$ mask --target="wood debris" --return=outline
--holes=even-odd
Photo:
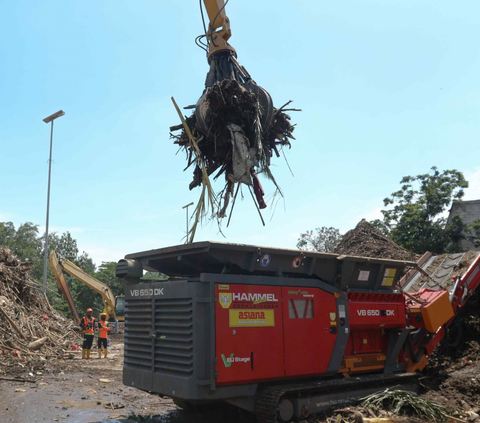
[[[0,247],[0,366],[7,374],[9,368],[16,365],[25,367],[24,362],[31,359],[48,359],[55,358],[74,344],[80,343],[82,338],[81,331],[73,321],[62,316],[53,309],[44,295],[39,289],[37,283],[30,277],[30,268],[22,263],[5,247]],[[48,315],[48,319],[43,318]]]

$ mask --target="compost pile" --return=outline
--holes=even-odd
[[[0,365],[4,372],[8,372],[8,367],[17,366],[25,366],[24,362],[34,358],[44,360],[48,358],[65,356],[66,352],[74,350],[82,338],[78,327],[70,320],[63,317],[52,308],[42,293],[37,292],[38,285],[30,276],[30,267],[28,263],[23,263],[11,253],[8,248],[0,247]]]
[[[184,119],[184,124],[170,127],[172,139],[186,152],[187,164],[185,170],[193,167],[193,179],[189,186],[190,190],[201,185],[206,186],[213,210],[218,218],[226,217],[230,199],[236,197],[235,184],[244,183],[256,198],[256,205],[260,210],[268,206],[263,199],[264,192],[256,173],[261,174],[274,183],[277,192],[281,192],[270,169],[270,163],[273,156],[279,157],[283,147],[291,147],[290,140],[295,139],[292,134],[294,130],[290,116],[284,112],[295,109],[285,109],[289,102],[279,109],[274,109],[273,123],[267,128],[261,127],[262,112],[258,96],[245,88],[235,80],[223,80],[206,89],[205,95],[206,113],[204,120],[209,133],[200,134],[196,113]],[[222,176],[226,183],[221,191],[215,193],[210,185],[209,177],[211,174],[214,181]],[[200,201],[198,207],[204,205]],[[174,133],[180,131],[179,135]]]
[[[343,236],[341,241],[334,250],[336,254],[367,257],[409,261],[416,261],[416,254],[409,251],[398,245],[384,235],[367,221],[361,220],[354,229],[349,231]]]

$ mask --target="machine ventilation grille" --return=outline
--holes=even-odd
[[[192,299],[159,299],[155,301],[155,331],[154,372],[175,375],[187,375],[193,373],[193,304]]]
[[[133,299],[126,302],[125,311],[125,332],[124,367],[135,368],[142,370],[151,370],[152,366],[152,341],[151,332],[152,310],[152,301],[149,299]]]

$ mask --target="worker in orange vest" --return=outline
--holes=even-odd
[[[98,358],[101,358],[101,349],[103,344],[104,353],[104,357],[107,358],[108,356],[108,333],[111,329],[112,328],[108,327],[107,319],[106,321],[107,314],[105,313],[101,313],[100,315],[100,319],[98,323],[99,332],[98,343]]]
[[[91,358],[90,355],[90,351],[93,343],[95,326],[95,319],[93,316],[93,311],[90,307],[87,310],[86,316],[83,317],[80,323],[80,325],[83,331],[84,335],[82,350],[82,359],[88,358],[87,359]]]

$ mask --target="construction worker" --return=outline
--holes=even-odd
[[[90,307],[87,310],[86,316],[83,317],[80,323],[80,325],[83,331],[84,335],[82,350],[82,359],[87,359],[91,358],[90,356],[91,348],[93,343],[95,326],[95,319],[93,316],[93,311]]]
[[[103,344],[104,353],[104,357],[107,358],[108,356],[108,333],[111,329],[108,325],[106,318],[107,318],[107,314],[105,313],[101,313],[100,315],[100,319],[98,323],[99,332],[98,341],[98,358],[101,358],[101,349]]]

